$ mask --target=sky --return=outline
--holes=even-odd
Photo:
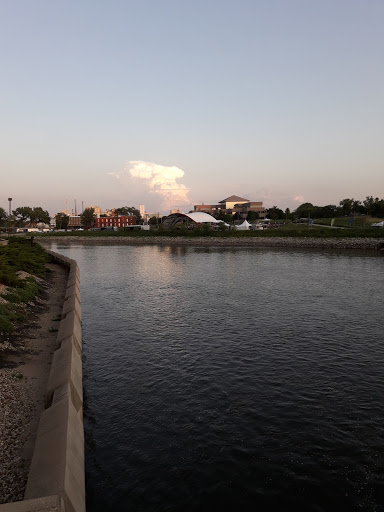
[[[167,214],[172,207],[187,212],[196,204],[213,204],[233,194],[271,206],[294,209],[305,201],[318,205],[335,204],[345,198],[384,197],[384,4],[383,0],[114,0],[0,0],[1,93],[0,140],[0,206],[8,211],[8,197],[13,197],[12,206],[41,206],[53,214],[74,203],[104,208],[145,205],[146,211]]]

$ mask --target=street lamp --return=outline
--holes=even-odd
[[[11,215],[12,213],[11,208],[12,198],[8,198],[9,204],[9,209],[8,226],[8,232],[10,235],[11,229]]]

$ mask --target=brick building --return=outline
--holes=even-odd
[[[94,219],[94,228],[102,228],[111,227],[124,228],[124,227],[136,225],[136,216],[130,215],[128,216],[122,216],[100,217]]]

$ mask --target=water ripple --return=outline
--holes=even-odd
[[[383,408],[384,381],[383,374],[382,299],[383,259],[345,253],[242,249],[198,249],[168,250],[164,247],[82,246],[58,249],[77,260],[81,266],[86,412],[88,510],[202,511],[213,506],[238,510],[298,510],[313,511],[347,510],[384,511]]]

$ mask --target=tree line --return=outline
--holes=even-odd
[[[353,198],[347,198],[340,201],[338,205],[334,205],[316,206],[309,202],[302,204],[292,211],[288,207],[284,210],[276,206],[266,209],[267,217],[273,220],[295,220],[301,218],[309,218],[314,219],[361,215],[365,215],[380,218],[384,218],[384,200],[377,197],[370,196],[366,196],[365,200],[361,201]],[[5,209],[0,207],[0,226],[5,226],[9,223],[14,227],[24,227],[27,225],[34,227],[39,223],[50,224],[50,218],[49,212],[41,207],[34,207],[24,206],[14,209],[10,218]],[[139,225],[142,220],[139,210],[133,206],[124,206],[115,209],[116,215],[132,215],[136,216],[136,221]],[[93,208],[86,208],[80,215],[82,225],[85,227],[92,227],[94,222],[95,214]],[[220,211],[212,215],[219,220],[230,222],[244,218],[239,212],[233,215]],[[56,229],[67,229],[69,221],[69,216],[61,212],[55,215]],[[247,220],[252,222],[259,218],[258,212],[252,211],[247,212]],[[158,220],[156,216],[149,220],[151,224],[157,224]]]
[[[49,212],[41,207],[36,207],[22,206],[24,207],[19,207],[12,211],[11,217],[3,208],[0,207],[0,225],[4,226],[10,222],[14,227],[24,227],[28,225],[35,228],[38,223],[50,224],[50,216]]]
[[[284,211],[276,206],[266,209],[267,217],[273,220],[281,220],[285,219],[291,221],[302,218],[309,218],[314,219],[329,218],[349,216],[366,215],[371,217],[384,218],[384,200],[377,197],[367,196],[364,201],[356,200],[353,198],[347,198],[340,201],[338,205],[334,205],[316,206],[309,202],[303,203],[291,212],[288,207]],[[248,212],[247,220],[255,220],[255,214],[258,212]]]

